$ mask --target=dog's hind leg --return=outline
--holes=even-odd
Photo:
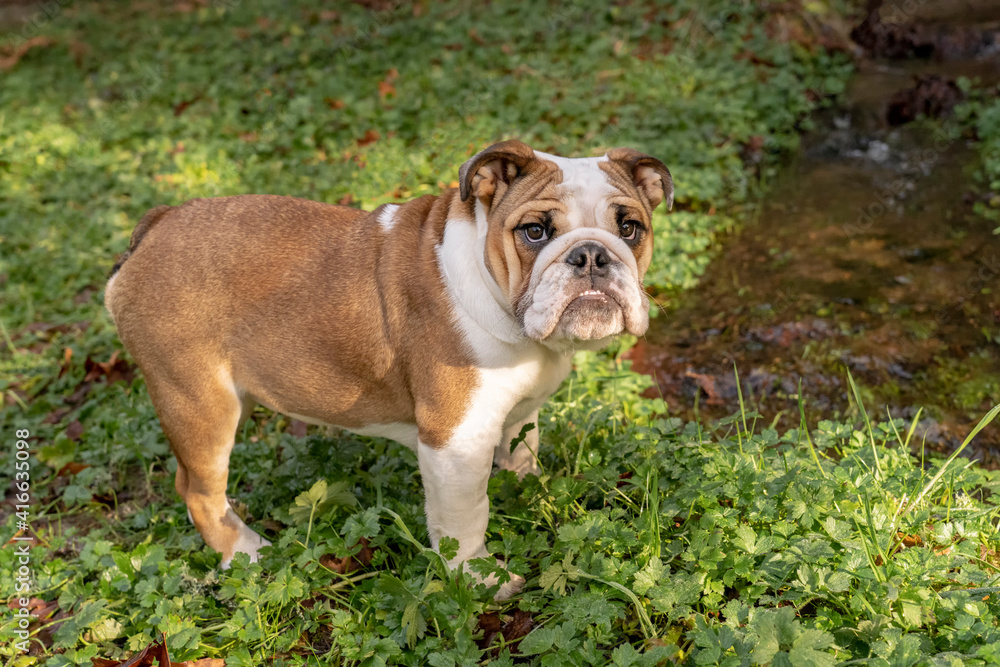
[[[159,418],[179,464],[174,486],[187,505],[190,517],[208,545],[223,555],[222,565],[226,568],[236,552],[248,553],[255,562],[258,549],[269,544],[242,521],[231,508],[226,497],[229,461],[237,428],[247,409],[227,373],[220,372],[214,377],[178,382],[175,378],[147,377],[148,388]]]

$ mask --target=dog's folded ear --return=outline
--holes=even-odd
[[[667,167],[658,159],[631,148],[615,148],[607,152],[608,159],[620,163],[632,177],[636,186],[647,198],[654,210],[661,202],[666,201],[667,209],[671,210],[674,197],[674,190],[671,176]]]
[[[461,166],[459,173],[460,195],[462,201],[466,201],[472,195],[479,199],[486,200],[487,205],[496,192],[499,183],[510,184],[520,173],[523,168],[536,157],[532,148],[518,140],[509,140],[494,144],[478,153]]]

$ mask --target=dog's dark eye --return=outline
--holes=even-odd
[[[525,238],[529,243],[540,243],[548,238],[548,233],[546,229],[542,224],[536,223],[532,223],[523,227],[522,231]]]
[[[633,220],[625,220],[619,223],[619,229],[621,237],[625,240],[632,240],[636,238],[640,227],[639,223]]]

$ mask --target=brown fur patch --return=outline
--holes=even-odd
[[[562,180],[562,171],[553,163],[545,160],[535,159],[522,168],[521,176],[516,180],[499,188],[487,215],[490,221],[487,237],[485,263],[490,272],[511,303],[516,303],[529,282],[536,252],[518,244],[512,230],[528,217],[537,216],[555,208],[562,208],[563,204],[559,202],[556,188]]]
[[[287,197],[255,195],[197,200],[155,214],[114,281],[113,314],[122,340],[152,385],[203,386],[221,369],[227,369],[245,396],[275,410],[350,428],[395,422],[416,423],[423,443],[442,447],[463,417],[478,380],[472,357],[459,331],[437,265],[435,246],[440,243],[450,207],[459,206],[469,218],[469,205],[460,201],[456,189],[437,197],[424,197],[399,206],[391,234],[383,232],[377,222],[378,214]],[[161,418],[175,410],[199,410],[198,404],[155,406]],[[158,392],[173,397],[178,392]]]

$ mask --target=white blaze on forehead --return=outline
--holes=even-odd
[[[398,205],[390,204],[385,206],[377,218],[380,228],[385,232],[391,231],[395,224],[395,215],[399,207]]]
[[[600,168],[599,163],[607,161],[607,156],[592,158],[568,158],[535,151],[536,157],[555,163],[562,173],[562,182],[558,187],[561,201],[565,203],[569,220],[573,227],[583,224],[595,224],[595,216],[604,199],[615,194],[615,190],[608,180],[605,172]]]

